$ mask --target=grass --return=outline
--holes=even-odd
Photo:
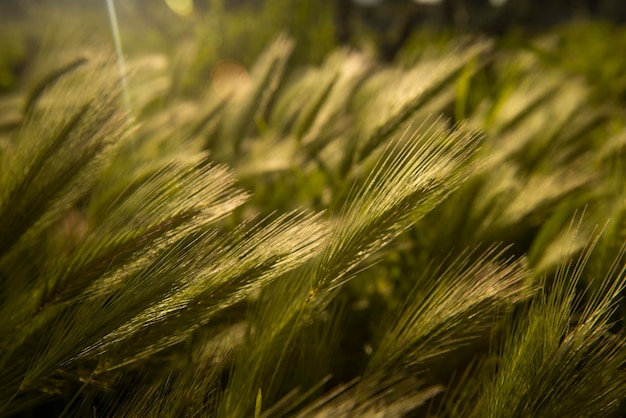
[[[129,108],[124,103],[118,61],[104,32],[94,31],[88,42],[77,42],[82,29],[66,22],[53,36],[37,34],[37,12],[21,27],[3,28],[35,36],[41,48],[0,102],[0,210],[0,362],[3,372],[0,394],[1,415],[152,416],[539,416],[620,416],[625,393],[623,314],[625,208],[623,178],[624,123],[618,97],[598,98],[608,79],[595,84],[545,54],[562,54],[540,38],[531,46],[454,38],[417,52],[410,42],[394,65],[382,64],[361,51],[338,49],[307,54],[298,36],[278,35],[251,66],[206,53],[206,35],[199,30],[179,44],[139,54],[137,32],[123,33]],[[236,78],[202,70],[237,67]],[[137,22],[139,29],[160,13],[157,9]],[[224,25],[239,18],[222,15]]]

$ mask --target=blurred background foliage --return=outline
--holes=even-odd
[[[547,64],[554,64],[588,78],[589,82],[602,89],[601,95],[610,94],[621,98],[624,93],[623,61],[617,51],[623,50],[626,37],[620,24],[626,20],[626,6],[619,0],[588,1],[584,0],[560,0],[542,1],[522,0],[426,1],[392,0],[289,1],[273,0],[257,1],[235,0],[170,0],[170,8],[166,2],[121,2],[116,6],[125,54],[165,53],[169,56],[180,55],[176,61],[180,71],[186,72],[180,87],[187,93],[213,68],[218,60],[230,58],[248,68],[269,42],[284,30],[298,43],[290,61],[294,64],[321,63],[324,57],[337,46],[352,45],[369,53],[374,57],[390,60],[401,54],[400,61],[416,57],[436,45],[445,46],[454,36],[466,34],[495,36],[504,46],[538,48]],[[0,5],[4,20],[1,52],[3,56],[0,72],[0,89],[7,90],[17,83],[16,74],[25,71],[28,58],[38,51],[41,25],[25,30],[24,17],[42,15],[29,21],[61,21],[79,7],[84,27],[90,27],[91,36],[110,37],[105,1],[89,0],[81,6],[70,0],[64,0],[53,4],[44,0],[7,0]],[[542,37],[548,38],[541,46],[528,44],[529,37]],[[176,3],[182,4],[183,10],[176,10]],[[611,85],[599,85],[610,81]]]
[[[7,376],[0,390],[3,412],[36,417],[44,411],[80,415],[165,416],[372,416],[382,411],[391,416],[621,416],[626,392],[623,305],[614,306],[624,288],[622,251],[626,235],[625,147],[626,51],[625,8],[623,1],[445,1],[440,2],[293,0],[121,1],[115,2],[126,71],[127,101],[122,100],[106,1],[31,0],[0,2],[0,134],[2,241],[0,248],[1,312],[5,318],[1,362]]]

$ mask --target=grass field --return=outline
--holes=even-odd
[[[624,315],[626,212],[625,150],[626,62],[618,51],[626,44],[625,28],[598,22],[570,23],[531,37],[512,32],[500,38],[424,30],[411,37],[392,63],[381,63],[364,28],[359,46],[349,49],[335,46],[330,11],[299,0],[290,11],[270,0],[265,8],[224,10],[217,0],[206,10],[179,17],[161,3],[141,8],[139,2],[115,2],[120,38],[116,49],[105,2],[91,7],[42,3],[0,24],[0,318],[0,416],[40,416],[393,417],[623,417],[626,394]]]

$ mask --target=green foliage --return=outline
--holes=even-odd
[[[544,59],[572,72],[584,76],[590,83],[598,88],[597,98],[602,101],[609,97],[622,101],[626,100],[626,80],[624,63],[614,52],[626,46],[626,31],[623,27],[615,26],[599,22],[590,22],[565,26],[556,31],[554,38],[548,40],[548,45],[542,47]],[[612,42],[605,42],[608,38]],[[584,35],[590,33],[594,36]]]
[[[117,61],[97,33],[83,44],[72,36],[82,30],[68,27],[38,41],[45,46],[10,95],[0,96],[0,107],[11,116],[0,124],[0,365],[0,412],[21,417],[44,409],[55,414],[121,416],[477,416],[619,416],[626,391],[623,367],[626,355],[620,301],[624,286],[623,244],[626,238],[623,162],[625,131],[618,106],[592,100],[599,88],[546,61],[539,48],[503,48],[486,41],[445,41],[425,51],[403,50],[400,65],[382,66],[358,51],[336,50],[323,59],[283,33],[273,40],[248,71],[238,63],[236,74],[199,78],[197,70],[220,55],[204,56],[206,37],[149,54],[129,53],[126,61],[129,108],[125,106]],[[294,4],[294,20],[305,12]]]

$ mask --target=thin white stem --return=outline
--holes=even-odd
[[[114,43],[117,57],[123,91],[124,104],[128,113],[130,114],[130,101],[129,97],[125,66],[121,42],[119,29],[113,0],[106,0],[108,13],[113,34]]]

